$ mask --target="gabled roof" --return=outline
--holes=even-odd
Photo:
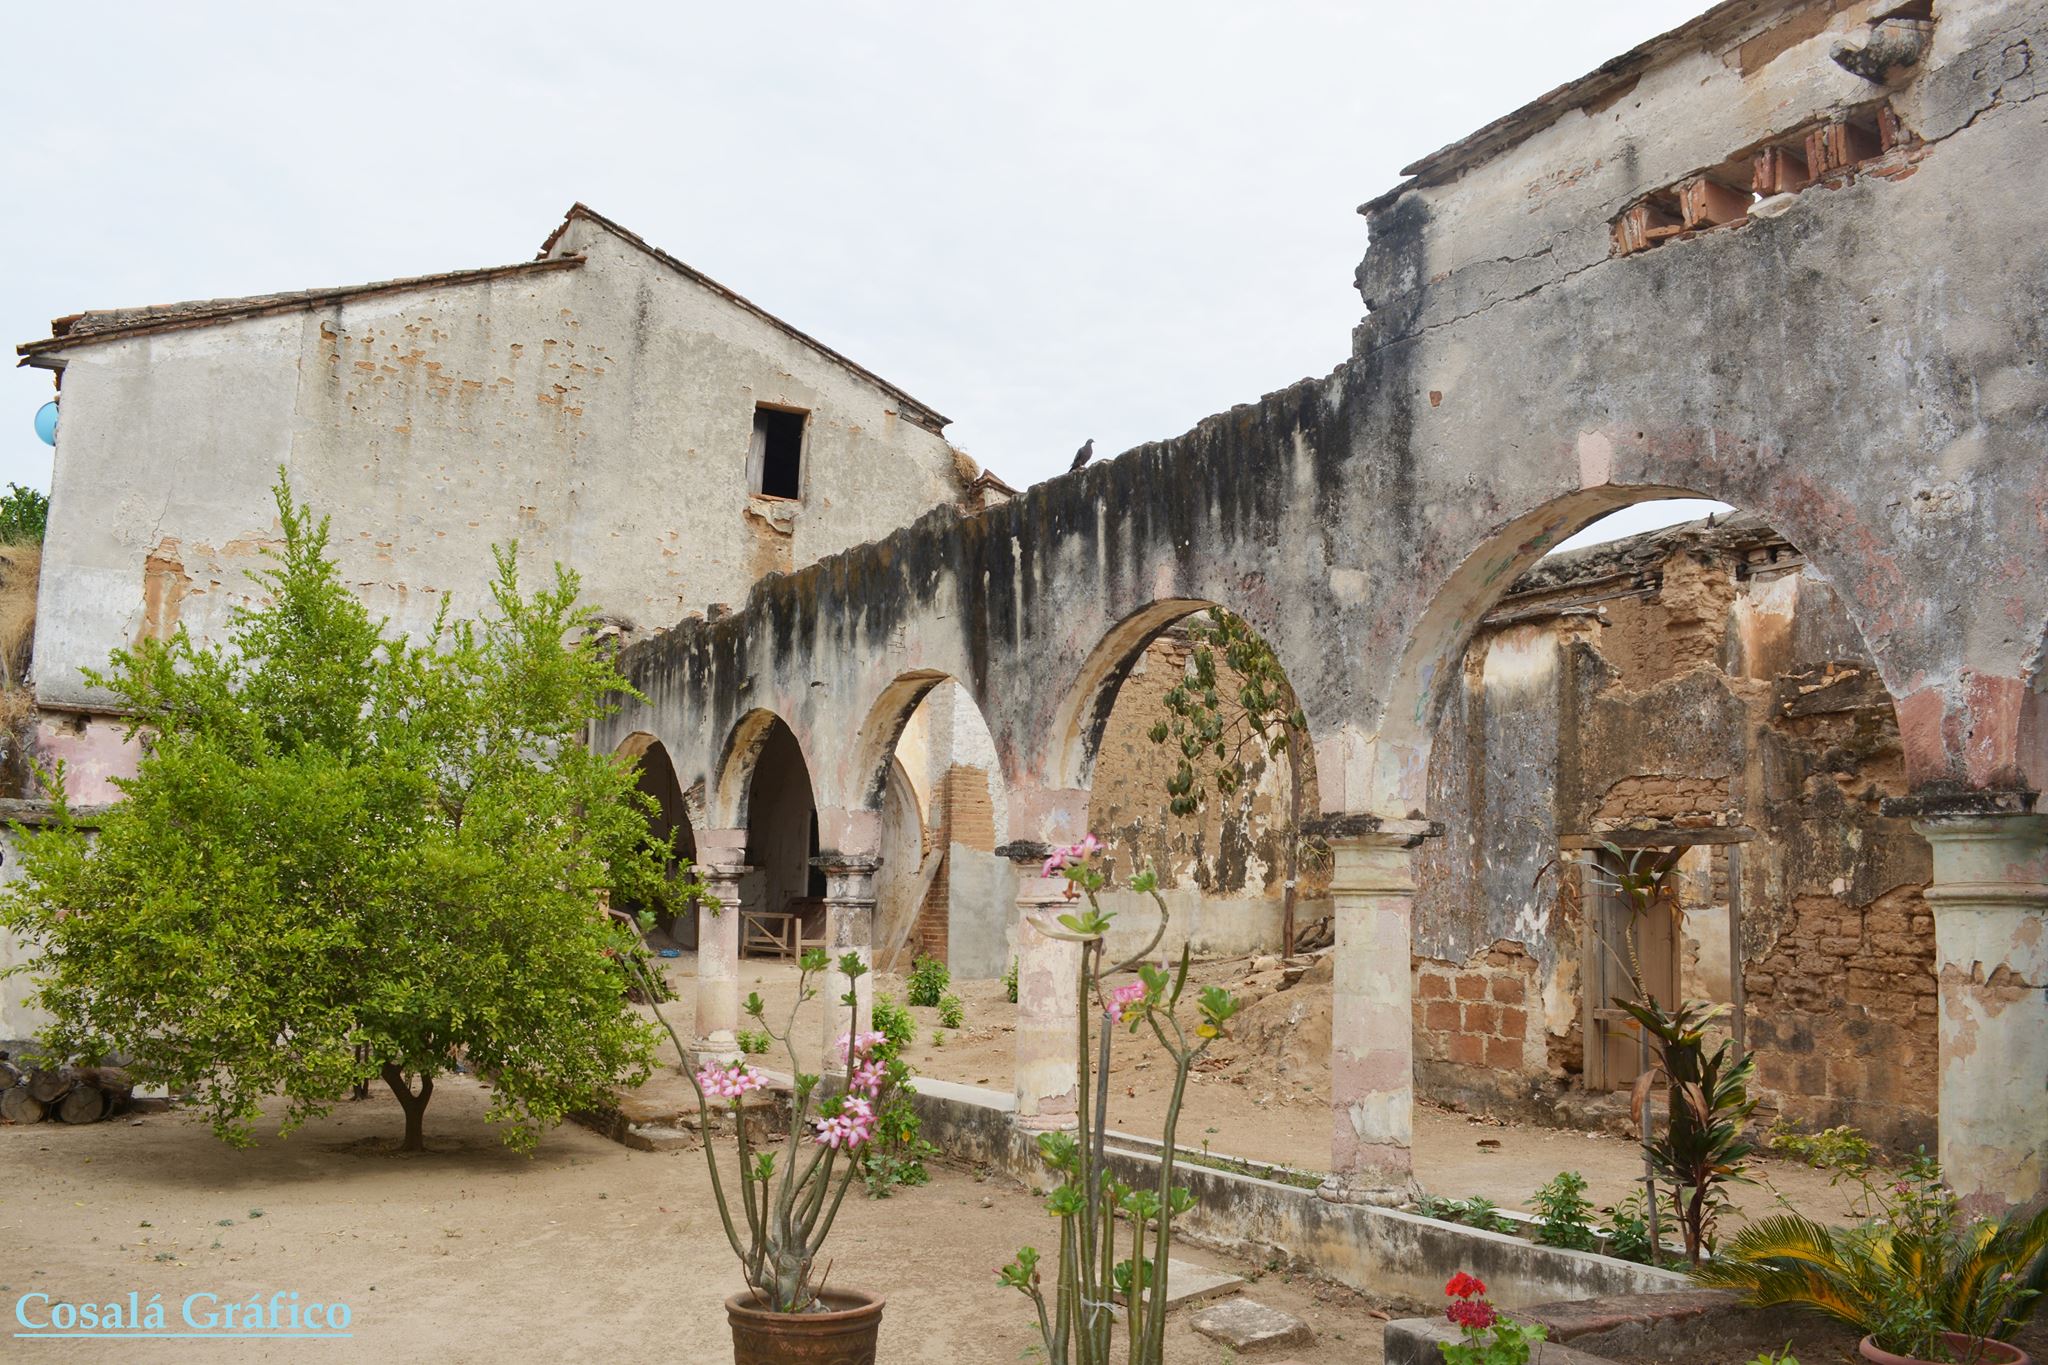
[[[571,223],[580,220],[592,223],[698,285],[713,292],[779,330],[852,373],[886,391],[899,405],[905,417],[936,433],[949,424],[950,419],[849,358],[651,243],[579,201],[574,203],[540,248],[540,258],[545,261]]]
[[[546,271],[574,268],[583,264],[582,257],[566,256],[544,260],[337,287],[129,308],[90,311],[52,320],[52,336],[16,346],[27,364],[41,354],[109,340],[215,325],[238,320],[315,309],[332,303],[366,297],[473,284]]]
[[[143,307],[91,311],[52,320],[51,336],[16,346],[24,364],[39,363],[40,356],[98,342],[210,326],[246,319],[309,310],[351,299],[480,283],[534,273],[574,268],[584,264],[581,254],[551,255],[568,226],[579,219],[592,223],[689,280],[723,298],[891,396],[906,419],[936,434],[951,420],[854,361],[583,204],[575,202],[542,245],[538,258],[530,262],[337,287]]]

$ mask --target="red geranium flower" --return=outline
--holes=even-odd
[[[1465,1272],[1459,1272],[1448,1281],[1445,1287],[1445,1295],[1465,1299],[1476,1295],[1483,1295],[1486,1291],[1485,1283]]]
[[[1483,1299],[1466,1299],[1451,1305],[1447,1311],[1448,1319],[1464,1329],[1483,1331],[1493,1325],[1496,1315],[1492,1305]]]

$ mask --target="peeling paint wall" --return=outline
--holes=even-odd
[[[1432,805],[1447,833],[1421,856],[1416,905],[1416,1046],[1422,1091],[1455,1101],[1579,1113],[1585,1066],[1581,989],[1587,928],[1570,841],[1658,830],[1676,844],[1745,831],[1741,934],[1746,1030],[1768,1106],[1813,1126],[1849,1122],[1898,1149],[1932,1139],[1936,1066],[1933,921],[1921,894],[1932,872],[1925,842],[1876,806],[1906,788],[1896,715],[1835,596],[1792,547],[1751,518],[1708,530],[1690,526],[1548,561],[1508,593],[1468,655],[1464,685],[1441,720],[1431,770]],[[1728,845],[1697,842],[1679,866],[1678,987],[1685,996],[1730,1003]]]
[[[551,251],[585,257],[581,267],[343,301],[315,309],[81,346],[62,354],[65,423],[57,451],[35,653],[37,695],[44,708],[89,709],[106,701],[82,683],[80,667],[104,666],[109,650],[186,625],[202,639],[218,638],[278,528],[269,490],[282,464],[298,496],[329,517],[344,580],[397,629],[424,633],[445,601],[461,616],[484,606],[493,545],[517,541],[529,581],[558,561],[581,574],[584,598],[643,635],[744,595],[754,581],[871,539],[963,494],[955,453],[937,432],[905,417],[889,392],[591,221],[573,218]],[[749,497],[746,464],[756,403],[808,410],[800,502]]]

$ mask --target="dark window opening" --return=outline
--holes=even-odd
[[[801,462],[806,413],[760,406],[756,408],[749,459],[750,492],[777,498],[796,499],[801,496]]]

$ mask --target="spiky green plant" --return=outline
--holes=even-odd
[[[2011,1340],[2033,1310],[2048,1274],[2048,1208],[2013,1212],[2002,1218],[1966,1220],[1934,1162],[1922,1156],[1888,1182],[1872,1181],[1872,1191],[1884,1215],[1854,1229],[1829,1228],[1793,1212],[1753,1221],[1724,1246],[1718,1258],[1693,1268],[1695,1278],[1707,1285],[1738,1290],[1755,1306],[1799,1305],[1836,1318],[1868,1334],[1886,1351],[1927,1360],[1950,1360],[1943,1333],[1959,1333],[1974,1339]]]

